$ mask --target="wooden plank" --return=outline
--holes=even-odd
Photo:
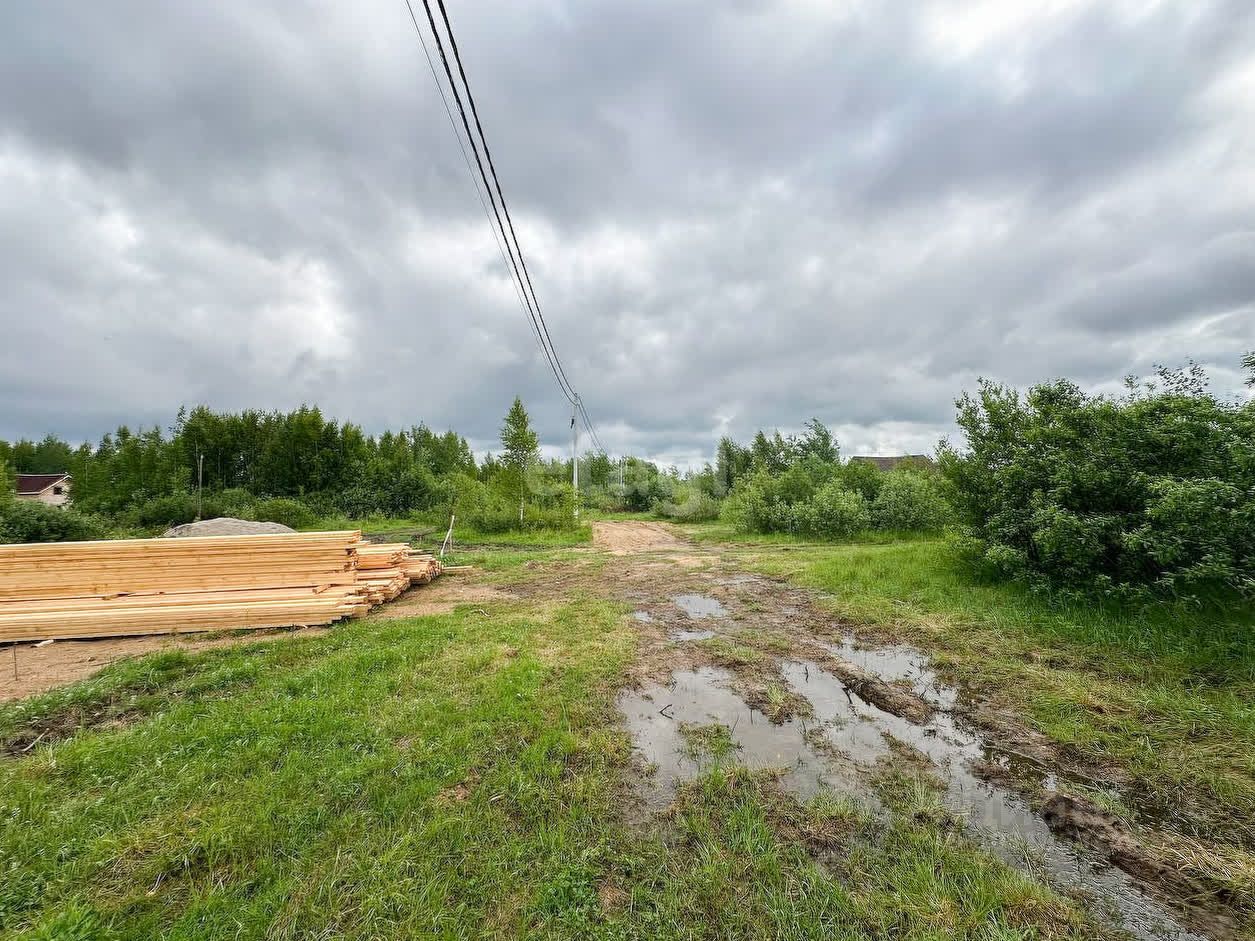
[[[321,533],[104,541],[0,547],[0,641],[261,628],[328,623],[365,614],[372,605],[393,599],[412,585],[428,582],[442,570],[439,561],[402,543],[372,545],[362,542],[358,530]]]

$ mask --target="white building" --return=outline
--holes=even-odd
[[[18,499],[38,501],[53,506],[64,506],[70,498],[72,479],[66,472],[57,474],[16,474],[16,487]]]

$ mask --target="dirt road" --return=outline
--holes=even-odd
[[[679,539],[670,528],[661,523],[638,521],[597,521],[593,523],[594,546],[613,555],[637,554],[655,551],[673,551],[689,548],[688,544]]]
[[[632,605],[639,652],[618,706],[640,762],[639,790],[646,815],[666,810],[681,783],[711,766],[692,744],[695,729],[732,742],[737,764],[778,771],[780,788],[802,800],[826,788],[876,804],[876,784],[890,768],[936,781],[943,804],[989,850],[1013,865],[1024,866],[1026,844],[1051,882],[1068,891],[1094,896],[1115,913],[1114,922],[1139,938],[1202,938],[1181,927],[1178,900],[1198,889],[1186,876],[1165,871],[1137,838],[1116,826],[1111,818],[1083,801],[1084,815],[1097,812],[1102,826],[1078,832],[1074,820],[1057,820],[1058,792],[1082,793],[1094,783],[1067,762],[1047,740],[1015,722],[977,723],[978,708],[916,649],[878,644],[832,616],[819,595],[742,569],[725,555],[687,542],[665,523],[619,521],[594,523],[594,546],[621,560],[612,566],[567,561],[544,567],[543,577],[517,587],[522,593],[563,594],[579,588],[610,595]],[[1228,932],[1213,908],[1186,909],[1186,919],[1214,938]]]

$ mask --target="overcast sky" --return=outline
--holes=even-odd
[[[1190,356],[1207,366],[1219,391],[1238,393],[1240,354],[1255,346],[1255,6],[1252,2],[947,2],[446,0],[483,121],[555,345],[608,447],[684,465],[709,458],[721,433],[747,437],[757,427],[796,429],[813,414],[835,427],[845,454],[928,450],[952,428],[953,398],[983,375],[1020,385],[1064,375],[1096,390]],[[491,446],[512,396],[521,393],[547,445],[562,444],[569,419],[507,276],[402,0],[94,3],[30,0],[8,7],[0,43],[0,435],[94,438],[119,423],[169,425],[179,404],[287,409],[308,402],[374,431],[422,422],[466,433],[478,450]]]

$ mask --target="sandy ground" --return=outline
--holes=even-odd
[[[473,576],[459,574],[444,576],[429,584],[412,589],[394,601],[378,609],[374,614],[374,618],[391,619],[450,613],[456,606],[467,603],[509,600],[514,597],[510,593],[474,582]]]
[[[663,524],[639,521],[596,521],[592,524],[594,546],[613,555],[626,555],[657,551],[675,551],[691,548]]]
[[[324,634],[328,628],[303,628],[298,630],[260,631],[228,635],[162,635],[111,639],[58,641],[43,646],[20,644],[0,649],[0,701],[20,699],[89,677],[106,666],[120,660],[163,650],[182,650],[191,653],[214,648],[269,639],[284,639]]]
[[[303,628],[292,630],[242,632],[228,635],[168,635],[59,641],[41,646],[22,644],[0,648],[0,702],[20,699],[89,677],[108,665],[123,659],[171,649],[193,652],[261,640],[314,636],[326,632],[329,628]],[[470,602],[507,600],[512,597],[509,593],[473,582],[462,575],[441,578],[428,585],[415,587],[375,612],[374,617],[401,618],[448,613],[458,605]]]

